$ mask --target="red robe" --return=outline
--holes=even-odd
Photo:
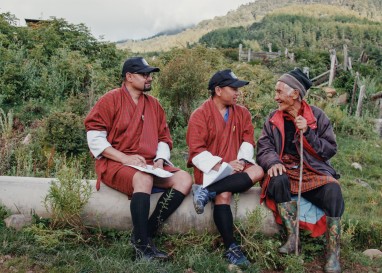
[[[221,157],[223,162],[229,162],[237,159],[238,152],[242,143],[247,142],[255,146],[254,137],[254,129],[252,123],[250,112],[244,107],[239,105],[233,105],[229,107],[229,118],[226,123],[223,118],[212,99],[212,97],[206,101],[197,109],[192,114],[189,121],[186,139],[189,150],[189,157],[187,166],[193,168],[192,159],[202,152],[207,151],[213,155]],[[195,183],[199,184],[203,184],[203,172],[194,166],[194,173]]]
[[[151,96],[146,94],[142,94],[136,105],[124,85],[122,87],[110,91],[101,97],[85,119],[86,130],[107,131],[107,141],[116,149],[128,155],[139,154],[145,158],[147,164],[153,164],[159,142],[166,142],[172,149],[172,141],[166,121],[165,113],[158,100]],[[130,196],[133,192],[132,183],[132,177],[137,171],[136,169],[123,165],[119,162],[114,161],[105,157],[96,160],[95,166],[97,175],[97,191],[100,186],[100,181]],[[165,166],[166,170],[171,171],[180,170],[169,166]],[[123,170],[123,175],[118,175],[119,170]]]

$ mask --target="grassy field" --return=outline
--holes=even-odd
[[[133,250],[129,243],[130,231],[101,230],[88,228],[86,232],[80,232],[70,228],[52,229],[48,219],[40,219],[36,215],[35,224],[18,232],[5,228],[2,221],[0,225],[0,272],[110,272],[241,272],[234,268],[230,268],[223,257],[223,248],[220,236],[203,233],[196,234],[193,230],[186,234],[170,235],[164,234],[155,241],[159,247],[170,252],[172,258],[166,262],[133,261]],[[377,138],[361,141],[359,137],[338,135],[339,151],[332,163],[342,176],[341,181],[346,204],[346,209],[342,219],[343,227],[341,261],[344,272],[381,272],[382,258],[372,260],[362,255],[363,251],[369,248],[381,248],[382,240],[382,173],[381,168],[382,156],[381,152],[382,140]],[[262,216],[255,210],[245,222],[236,223],[236,235],[253,264],[245,272],[322,272],[324,261],[323,257],[325,240],[323,236],[319,238],[312,238],[302,232],[303,250],[301,256],[283,256],[276,253],[283,240],[283,234],[268,238],[257,232]],[[185,166],[185,150],[178,150],[173,153],[177,164]],[[9,214],[5,208],[0,208],[1,220]],[[354,162],[361,164],[361,171],[350,166]]]

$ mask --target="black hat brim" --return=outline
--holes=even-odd
[[[239,80],[235,81],[225,86],[235,87],[233,88],[239,88],[249,84],[249,82],[247,81],[246,81]]]
[[[158,72],[161,70],[157,67],[153,67],[150,66],[146,67],[138,71],[135,72],[137,73],[147,73]]]

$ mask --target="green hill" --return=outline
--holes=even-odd
[[[168,35],[156,36],[151,39],[132,41],[131,40],[124,43],[118,43],[117,47],[121,49],[126,49],[135,52],[167,51],[173,48],[179,47],[182,48],[197,43],[205,35],[212,31],[225,29],[235,27],[248,27],[256,22],[260,22],[263,17],[271,12],[275,13],[279,8],[284,12],[294,11],[296,9],[304,11],[307,7],[320,7],[316,4],[321,4],[322,10],[313,10],[312,14],[329,14],[338,13],[338,15],[351,16],[358,18],[364,18],[370,21],[382,21],[382,0],[319,0],[268,0],[260,0],[240,6],[236,11],[231,11],[224,16],[216,17],[210,20],[206,20],[201,22],[194,27],[188,29],[175,35]],[[291,5],[294,9],[287,10]]]
[[[251,41],[257,41],[264,51],[268,49],[268,44],[272,42],[272,47],[273,51],[284,50],[285,47],[292,48],[326,49],[342,47],[343,44],[347,44],[360,51],[364,48],[368,48],[371,52],[375,51],[382,46],[382,23],[377,21],[373,21],[361,16],[356,12],[340,7],[335,7],[327,5],[315,4],[307,6],[294,5],[278,9],[265,16],[260,22],[256,22],[249,27],[219,29],[208,33],[202,37],[199,41],[209,47],[228,48],[235,48],[241,43],[246,47],[250,47]],[[382,60],[378,60],[379,64]]]

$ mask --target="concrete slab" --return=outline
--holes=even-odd
[[[46,209],[43,202],[48,192],[51,183],[55,178],[16,177],[4,176],[0,176],[0,203],[9,209],[14,213],[31,214],[33,212],[42,217],[49,218],[50,214]],[[101,183],[100,191],[95,190],[95,180],[90,181],[93,188],[93,193],[88,203],[85,207],[82,214],[82,219],[86,225],[95,226],[120,230],[127,230],[132,228],[132,224],[130,212],[130,202],[127,196],[112,189]],[[184,233],[191,230],[200,231],[205,231],[216,233],[217,231],[213,221],[213,204],[209,203],[205,208],[205,212],[201,215],[196,214],[193,205],[191,193],[185,199],[181,205],[177,210],[166,222],[164,228],[164,232],[171,233]],[[278,227],[270,210],[264,206],[259,204],[260,187],[253,187],[247,192],[240,194],[237,202],[233,201],[231,206],[235,220],[245,220],[249,212],[259,208],[263,216],[263,224],[261,232],[265,234],[271,235],[278,232]],[[151,213],[162,193],[151,194]]]

